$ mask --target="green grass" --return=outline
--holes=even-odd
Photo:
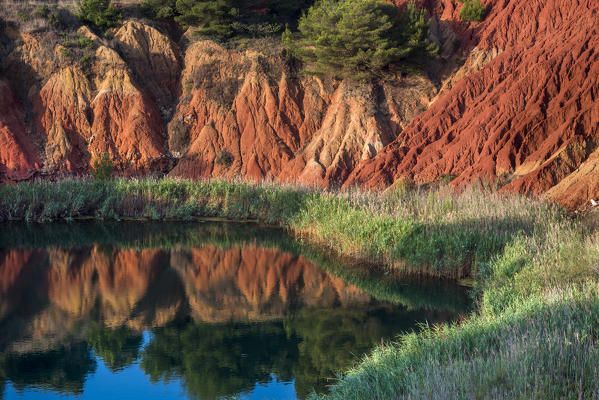
[[[58,183],[29,183],[0,187],[0,220],[46,221],[87,216],[104,220],[137,217],[160,220],[217,217],[236,219],[254,219],[286,229],[307,242],[326,247],[346,257],[384,264],[390,269],[420,275],[473,279],[478,308],[465,320],[456,325],[436,327],[399,338],[397,342],[377,349],[353,369],[342,375],[327,396],[334,399],[371,398],[596,398],[599,394],[599,356],[597,345],[599,329],[599,299],[597,295],[599,263],[599,237],[595,226],[570,216],[558,207],[518,196],[501,194],[481,188],[472,188],[456,194],[445,187],[427,190],[399,185],[383,193],[352,191],[339,192],[317,191],[299,187],[245,183],[136,180],[117,180],[104,182],[65,181]],[[348,274],[347,278],[383,295],[396,296],[383,278]],[[342,277],[343,266],[333,266]]]
[[[35,182],[0,186],[0,220],[16,220],[45,222],[89,217],[100,220],[118,220],[130,218],[144,218],[150,220],[193,220],[198,218],[215,217],[237,220],[252,219],[284,228],[317,244],[326,246],[341,254],[363,260],[391,265],[396,269],[416,274],[460,278],[476,275],[478,268],[504,249],[516,235],[531,236],[537,224],[546,224],[548,220],[564,218],[556,208],[518,198],[509,201],[501,196],[474,189],[457,196],[448,190],[426,191],[396,189],[384,194],[357,192],[324,192],[298,187],[263,184],[232,183],[220,181],[194,182],[183,180],[121,180],[90,181]]]
[[[377,348],[359,365],[343,376],[327,397],[333,399],[490,399],[555,399],[559,398],[590,399],[599,396],[599,351],[597,347],[599,306],[596,289],[566,290],[539,297],[535,296],[496,317],[474,317],[459,325],[431,328],[423,332],[402,337],[399,343]]]

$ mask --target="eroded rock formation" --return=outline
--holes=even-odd
[[[502,176],[512,182],[503,189],[537,195],[548,191],[548,196],[574,208],[588,201],[596,185],[589,184],[587,176],[593,169],[590,155],[594,152],[599,123],[599,105],[597,98],[599,87],[599,38],[596,21],[599,3],[592,1],[571,2],[558,0],[521,2],[504,0],[492,3],[490,14],[480,29],[480,39],[467,64],[475,64],[482,54],[487,56],[479,66],[459,80],[400,134],[395,141],[376,157],[363,163],[352,174],[345,184],[358,184],[374,187],[384,187],[401,178],[409,177],[419,182],[430,182],[444,175],[456,175],[456,185],[478,179],[492,180]],[[572,193],[579,183],[581,189]]]
[[[23,112],[13,92],[6,83],[0,80],[0,182],[4,178],[17,180],[29,177],[33,174],[33,171],[39,167],[35,149],[30,139],[26,133],[23,121]]]
[[[599,76],[597,16],[599,4],[592,0],[509,0],[487,1],[489,13],[482,23],[467,23],[460,21],[458,0],[418,0],[431,13],[431,39],[440,44],[440,57],[421,75],[396,75],[368,85],[305,76],[285,57],[277,40],[255,40],[246,48],[231,49],[186,33],[178,43],[158,28],[130,19],[113,32],[114,39],[100,38],[83,26],[77,34],[94,42],[86,68],[66,56],[68,50],[49,32],[23,33],[6,25],[0,34],[3,63],[0,78],[0,179],[23,180],[42,169],[44,173],[86,172],[95,156],[109,152],[121,174],[141,174],[160,170],[174,176],[194,178],[218,177],[274,180],[326,186],[351,185],[384,188],[405,177],[420,182],[432,182],[445,175],[457,176],[453,184],[461,185],[480,179],[507,183],[503,190],[546,196],[574,209],[599,195],[594,177],[599,116],[597,97]],[[396,4],[402,8],[407,1],[397,0]]]

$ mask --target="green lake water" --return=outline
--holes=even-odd
[[[377,345],[422,325],[453,321],[469,311],[468,291],[451,283],[399,278],[328,255],[324,251],[289,237],[284,231],[247,224],[221,223],[80,223],[0,225],[0,399],[50,399],[71,398],[94,399],[295,399],[322,392],[341,374]]]

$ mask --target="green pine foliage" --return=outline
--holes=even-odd
[[[79,10],[78,17],[82,22],[91,26],[95,31],[105,31],[110,28],[119,26],[123,17],[112,4],[110,0],[79,0],[78,2]]]
[[[266,36],[280,33],[286,24],[295,27],[302,11],[306,9],[312,4],[314,0],[272,0],[268,1],[260,0],[142,0],[142,9],[147,17],[156,20],[166,20],[173,19],[184,27],[197,27],[197,35],[222,41],[242,37]]]
[[[480,22],[485,18],[487,10],[486,6],[482,5],[480,0],[465,0],[460,15],[461,20],[466,21],[473,21]]]
[[[177,15],[174,19],[185,27],[192,26],[198,26],[200,35],[225,39],[231,37],[234,33],[232,24],[241,14],[241,0],[217,0],[213,1],[193,0],[177,0],[176,5],[176,9]]]
[[[161,20],[173,18],[175,15],[176,4],[176,0],[142,0],[142,9],[145,15],[150,18],[156,20]]]
[[[92,167],[91,173],[94,178],[99,181],[104,181],[110,178],[112,175],[114,168],[112,161],[108,153],[103,153],[100,157],[94,160]]]
[[[283,41],[289,51],[306,64],[305,72],[319,75],[331,75],[340,78],[350,78],[361,81],[370,79],[380,74],[394,64],[424,54],[430,54],[436,52],[436,46],[428,42],[429,22],[424,11],[417,8],[411,1],[401,13],[392,3],[381,0],[320,0],[299,20],[298,33],[294,35],[287,29],[283,35]]]

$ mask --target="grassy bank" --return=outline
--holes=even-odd
[[[318,192],[303,188],[218,182],[195,183],[186,181],[119,180],[106,182],[30,183],[0,187],[0,218],[45,221],[83,217],[114,219],[142,217],[159,220],[216,217],[236,219],[255,219],[284,228],[315,243],[329,247],[344,255],[384,263],[392,268],[418,274],[458,278],[473,277],[479,307],[467,320],[456,326],[434,327],[422,333],[404,336],[396,343],[379,348],[352,370],[342,376],[328,396],[332,398],[596,398],[599,393],[599,352],[597,346],[599,335],[599,299],[597,292],[599,257],[599,239],[593,224],[586,224],[549,205],[520,197],[473,189],[457,194],[443,188],[428,191],[398,186],[384,193],[342,192]]]
[[[117,220],[131,218],[145,218],[151,220],[192,220],[197,218],[216,217],[236,220],[253,219],[285,228],[318,244],[329,247],[342,254],[391,265],[396,268],[419,274],[458,278],[476,275],[478,269],[506,247],[516,235],[532,236],[539,225],[549,230],[549,224],[567,218],[556,209],[520,198],[506,198],[475,189],[457,196],[444,189],[432,192],[404,189],[400,187],[383,194],[356,192],[331,193],[296,187],[263,184],[229,183],[220,181],[194,182],[179,180],[115,180],[103,182],[84,181],[36,182],[0,187],[0,221],[15,220],[44,222],[82,218],[93,218],[101,220]]]

